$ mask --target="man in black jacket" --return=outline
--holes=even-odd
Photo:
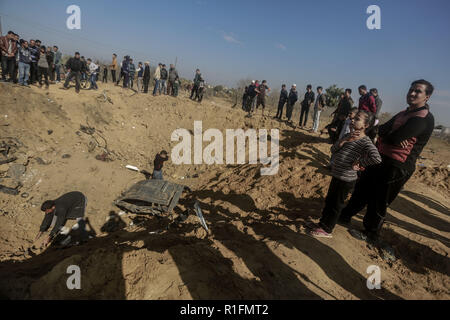
[[[64,86],[65,89],[68,89],[68,86],[72,78],[75,77],[76,85],[76,92],[79,93],[80,89],[80,78],[81,72],[85,72],[86,67],[84,62],[80,60],[80,53],[76,52],[74,57],[70,58],[66,63],[66,67],[69,71],[69,73],[65,81]]]
[[[299,126],[302,128],[306,126],[311,105],[314,103],[315,99],[315,95],[313,91],[312,90],[312,85],[307,85],[307,91],[305,94],[304,99],[301,104],[301,113],[300,117]],[[304,122],[303,120],[304,117]]]
[[[195,76],[193,82],[194,83],[191,92],[190,99],[194,99],[195,101],[194,94],[197,94],[197,92],[200,82],[201,74],[199,69],[196,69],[196,71]]]
[[[150,78],[150,70],[149,61],[146,61],[145,64],[144,72],[143,76],[144,92],[144,93],[148,93],[148,89]]]
[[[404,185],[414,173],[417,159],[430,138],[434,128],[434,118],[427,103],[431,96],[434,89],[432,84],[425,80],[417,80],[412,83],[407,95],[408,108],[394,116],[391,120],[379,127],[379,139],[377,143],[378,150],[382,157],[382,164],[372,166],[363,171],[349,202],[342,212],[339,220],[343,223],[350,223],[351,219],[367,205],[367,211],[363,220],[366,235],[369,240],[377,242],[386,215],[387,207],[393,202]]]
[[[82,241],[86,241],[88,236],[85,227],[85,222],[84,217],[87,200],[85,196],[81,192],[76,191],[65,194],[55,200],[46,200],[41,207],[41,211],[46,212],[40,228],[40,230],[35,239],[36,242],[42,235],[45,232],[54,224],[54,226],[49,235],[42,245],[46,246],[61,232],[67,220],[77,220],[81,233]]]
[[[168,80],[168,95],[175,96],[175,89],[174,91],[175,82],[178,81],[179,77],[178,73],[174,65],[172,63],[170,66]]]
[[[283,84],[281,89],[279,101],[277,113],[275,117],[276,118],[281,120],[284,106],[288,99],[288,93],[286,89],[286,85],[284,84]]]

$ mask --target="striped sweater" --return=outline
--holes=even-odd
[[[355,162],[359,162],[360,166],[365,167],[381,163],[381,157],[377,149],[368,136],[366,136],[358,140],[350,142],[346,142],[340,149],[339,145],[342,140],[338,141],[331,147],[332,157],[332,176],[343,181],[349,182],[357,180],[357,172],[352,167]],[[344,139],[348,136],[349,135],[345,135]]]

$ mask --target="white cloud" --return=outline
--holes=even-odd
[[[224,33],[223,35],[223,39],[230,43],[241,44],[242,44],[242,42],[236,39],[234,35],[231,32],[230,34]]]
[[[277,43],[275,44],[276,48],[283,50],[284,51],[288,50],[287,49],[285,45],[284,47],[284,45],[280,43]]]

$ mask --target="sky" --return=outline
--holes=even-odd
[[[450,0],[378,0],[264,1],[173,0],[169,1],[137,0],[120,1],[92,0],[42,0],[38,1],[12,0],[0,0],[0,16],[3,34],[11,29],[26,39],[40,39],[45,44],[58,45],[63,53],[72,54],[77,50],[86,57],[110,61],[112,53],[117,53],[120,59],[127,53],[137,61],[149,60],[151,65],[161,62],[167,64],[176,63],[181,77],[193,78],[195,69],[199,67],[207,83],[235,87],[240,79],[266,79],[270,87],[279,88],[283,82],[289,86],[295,82],[302,93],[307,84],[326,88],[334,83],[340,88],[352,88],[354,101],[358,99],[357,87],[363,83],[369,88],[377,87],[383,102],[382,112],[397,113],[406,107],[406,94],[412,81],[424,78],[435,85],[435,92],[430,100],[430,106],[437,124],[450,125]],[[66,25],[69,14],[65,12],[69,5],[79,5],[81,12],[81,30],[69,30]],[[379,5],[381,12],[381,30],[369,30],[365,23],[370,15],[366,11],[370,5]]]

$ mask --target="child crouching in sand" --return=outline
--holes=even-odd
[[[342,139],[338,141],[330,148],[333,155],[332,174],[333,175],[325,201],[325,207],[322,213],[322,217],[319,224],[314,224],[307,226],[312,229],[309,231],[310,235],[320,238],[332,238],[331,234],[338,220],[348,195],[353,189],[356,183],[358,171],[365,167],[381,163],[381,157],[377,149],[366,133],[373,120],[373,115],[365,111],[359,111],[352,121],[351,126],[352,128],[351,133],[345,135]]]

